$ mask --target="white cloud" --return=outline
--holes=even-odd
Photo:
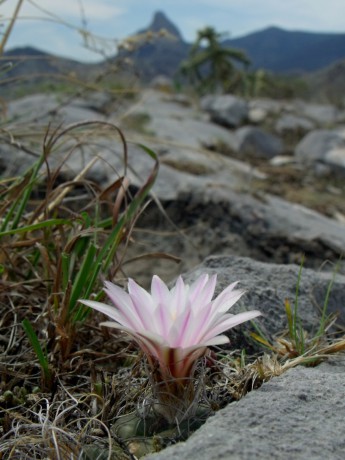
[[[254,0],[111,0],[24,0],[20,19],[16,24],[8,46],[20,46],[30,44],[39,48],[43,46],[53,52],[61,51],[78,59],[82,50],[80,35],[74,30],[82,27],[83,13],[86,19],[88,31],[99,36],[115,39],[121,39],[148,25],[155,11],[162,9],[180,30],[184,38],[191,42],[195,38],[196,30],[206,25],[211,25],[221,32],[229,32],[231,37],[236,37],[274,25],[290,30],[299,30],[319,32],[344,32],[343,19],[345,15],[345,0]],[[37,20],[45,14],[36,9],[32,2],[36,3],[71,25],[73,29],[63,26],[57,28],[55,23]],[[1,14],[8,17],[12,16],[16,0],[1,2]],[[60,41],[55,40],[55,35],[59,35]],[[28,16],[32,19],[23,19]]]
[[[28,17],[47,16],[41,9],[65,19],[80,19],[82,16],[82,12],[84,12],[86,17],[95,20],[107,20],[115,18],[122,15],[125,11],[124,9],[114,5],[114,2],[106,0],[98,0],[100,1],[88,0],[25,0],[20,11],[19,17]],[[15,5],[14,2],[7,1],[2,6],[2,13],[4,16],[9,17],[13,14]]]

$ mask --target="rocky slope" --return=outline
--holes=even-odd
[[[79,98],[66,105],[52,95],[35,95],[9,103],[3,121],[14,137],[3,136],[0,153],[2,176],[22,174],[40,150],[34,135],[45,130],[49,121],[54,125],[92,119],[113,121],[122,126],[129,141],[128,159],[130,167],[127,172],[134,189],[142,184],[153,164],[135,142],[144,143],[159,154],[161,165],[149,206],[139,220],[129,251],[129,257],[150,251],[169,252],[181,259],[180,265],[164,260],[143,260],[128,268],[126,272],[146,286],[154,271],[170,282],[180,272],[191,280],[204,271],[218,274],[218,290],[237,278],[248,293],[236,308],[259,309],[264,313],[259,324],[268,335],[279,334],[286,325],[284,299],[293,301],[302,253],[306,258],[300,288],[300,313],[304,328],[311,333],[317,329],[322,307],[335,266],[345,251],[345,113],[334,106],[309,104],[300,101],[244,100],[234,97],[209,97],[199,103],[184,96],[151,89],[142,93],[141,98],[125,110],[102,111],[107,95],[97,92],[89,99]],[[293,459],[316,458],[342,459],[344,447],[342,436],[344,359],[339,356],[317,368],[296,368],[262,386],[237,403],[231,404],[215,415],[183,445],[173,446],[151,459],[200,458],[284,458]],[[71,138],[56,149],[51,159],[51,170],[65,161],[59,175],[72,179],[91,158],[99,158],[87,176],[104,187],[124,172],[122,146],[118,138],[101,135],[95,128],[92,142],[75,144]],[[329,301],[329,312],[338,314],[338,327],[343,328],[345,323],[345,263],[341,261]],[[231,334],[232,347],[249,346],[242,329]]]

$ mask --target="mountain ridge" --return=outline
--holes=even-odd
[[[337,62],[345,59],[345,34],[335,33],[324,33],[300,31],[290,31],[274,26],[270,26],[261,30],[240,37],[224,40],[223,45],[243,50],[251,60],[253,69],[260,68],[273,73],[303,75],[307,73],[318,71],[331,66]],[[153,33],[153,39],[145,40],[136,47],[134,51],[123,53],[119,52],[115,59],[126,56],[132,59],[142,79],[147,81],[160,74],[173,78],[176,74],[182,60],[187,59],[191,44],[184,41],[183,36],[179,29],[168,17],[163,11],[157,11],[148,26],[135,33],[132,37]],[[7,50],[2,58],[2,65],[11,62],[11,57],[23,56],[23,50],[30,59],[18,59],[19,64],[13,66],[9,73],[11,77],[36,73],[53,73],[66,68],[73,71],[74,67],[87,73],[88,69],[100,68],[105,62],[85,64],[71,59],[67,59],[52,55],[32,47],[28,46]],[[158,34],[162,29],[166,31],[168,35]]]
[[[345,34],[302,31],[298,30],[294,31],[289,31],[275,26],[271,26],[259,31],[253,32],[244,36],[237,38],[225,40],[222,44],[244,50],[252,62],[253,68],[262,68],[275,72],[301,72],[316,71],[328,66],[341,59],[345,59]]]

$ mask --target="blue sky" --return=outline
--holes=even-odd
[[[159,10],[164,12],[180,30],[187,41],[192,41],[197,30],[206,25],[214,26],[219,32],[227,32],[233,38],[274,25],[289,30],[299,30],[319,32],[345,32],[345,0],[159,0],[24,0],[19,19],[16,23],[6,48],[30,45],[51,53],[84,61],[99,60],[101,56],[85,48],[80,30],[85,23],[88,31],[95,35],[93,44],[104,49],[108,55],[114,54],[118,41],[147,26],[151,22],[154,12]],[[4,0],[0,5],[0,21],[6,23],[13,13],[17,0]],[[47,10],[50,14],[43,12],[39,7]]]

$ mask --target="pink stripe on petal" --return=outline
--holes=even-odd
[[[128,322],[133,323],[133,319],[134,307],[131,299],[129,295],[121,288],[117,286],[112,283],[106,281],[104,291],[112,302],[127,320]]]
[[[140,330],[152,329],[151,328],[151,318],[152,312],[147,310],[146,306],[141,302],[141,298],[140,298],[133,294],[131,294],[131,299],[134,311],[134,313],[138,318],[141,324],[141,326]]]
[[[131,300],[131,304],[125,304],[115,303],[111,297],[112,302],[116,305],[116,309],[123,319],[122,320],[122,324],[125,320],[128,325],[134,329],[139,329],[142,327],[141,322],[137,315],[133,313],[134,309],[134,308]],[[106,290],[105,291],[109,297],[110,297]]]
[[[213,302],[214,304],[214,308],[220,308],[220,306],[227,302],[228,299],[231,299],[238,294],[241,293],[243,294],[245,291],[241,290],[238,290],[234,289],[238,282],[234,282],[236,283],[233,283],[220,293]]]
[[[131,303],[130,297],[128,293],[118,286],[108,281],[105,281],[104,284],[105,287],[104,290],[116,306],[121,305],[127,305]]]
[[[152,313],[153,309],[153,303],[151,295],[144,289],[140,286],[133,280],[129,278],[128,285],[129,296],[135,295],[138,301],[142,303],[142,308],[144,308],[147,312],[151,311]]]
[[[252,319],[262,314],[258,311],[251,311],[242,313],[234,315],[230,318],[226,319],[225,321],[221,322],[214,327],[209,330],[201,340],[203,342],[205,342],[221,333],[234,327],[244,322]]]
[[[169,344],[169,332],[171,325],[171,319],[170,312],[166,305],[161,303],[159,303],[157,307],[154,315],[155,325],[155,329],[158,333],[160,330],[162,335],[167,341]]]
[[[180,312],[184,310],[186,305],[186,287],[181,276],[179,276],[174,287],[171,291],[171,296],[169,304],[169,308],[172,314],[177,316],[181,313]]]
[[[182,347],[189,346],[190,342],[190,338],[189,338],[191,331],[191,329],[187,329],[190,327],[190,321],[192,317],[192,310],[190,309],[185,311],[183,315],[181,315],[180,320],[177,325],[178,327],[179,332],[174,345],[177,347]]]
[[[136,325],[132,322],[134,321],[129,321],[127,317],[122,314],[122,312],[118,311],[114,306],[110,306],[106,304],[100,302],[87,300],[80,300],[78,301],[108,316],[119,323],[120,324],[126,327],[133,327]]]
[[[129,328],[123,327],[116,323],[112,322],[102,322],[101,325],[121,330],[127,333],[136,341],[139,346],[145,353],[158,359],[162,360],[164,356],[165,350],[169,349],[169,347],[162,337],[155,334],[149,333],[139,333]]]
[[[217,280],[217,275],[212,275],[205,285],[203,289],[200,293],[200,299],[203,304],[211,302],[212,298],[213,298]]]
[[[227,294],[229,295],[227,295],[222,301],[222,303],[218,303],[218,304],[214,302],[212,307],[216,315],[217,314],[223,314],[227,312],[243,295],[246,292],[241,290],[237,290]]]
[[[195,320],[192,325],[193,331],[192,337],[190,339],[190,343],[197,344],[200,342],[200,338],[203,337],[210,327],[210,324],[212,324],[213,317],[216,316],[212,310],[212,301],[200,311],[195,314]]]
[[[209,275],[207,274],[203,274],[193,282],[189,289],[189,294],[188,294],[190,302],[192,303],[196,301],[200,293],[209,279]]]
[[[156,275],[154,275],[152,279],[151,286],[151,294],[153,298],[157,303],[161,303],[167,305],[169,301],[170,297],[170,292],[168,288],[164,282]]]

